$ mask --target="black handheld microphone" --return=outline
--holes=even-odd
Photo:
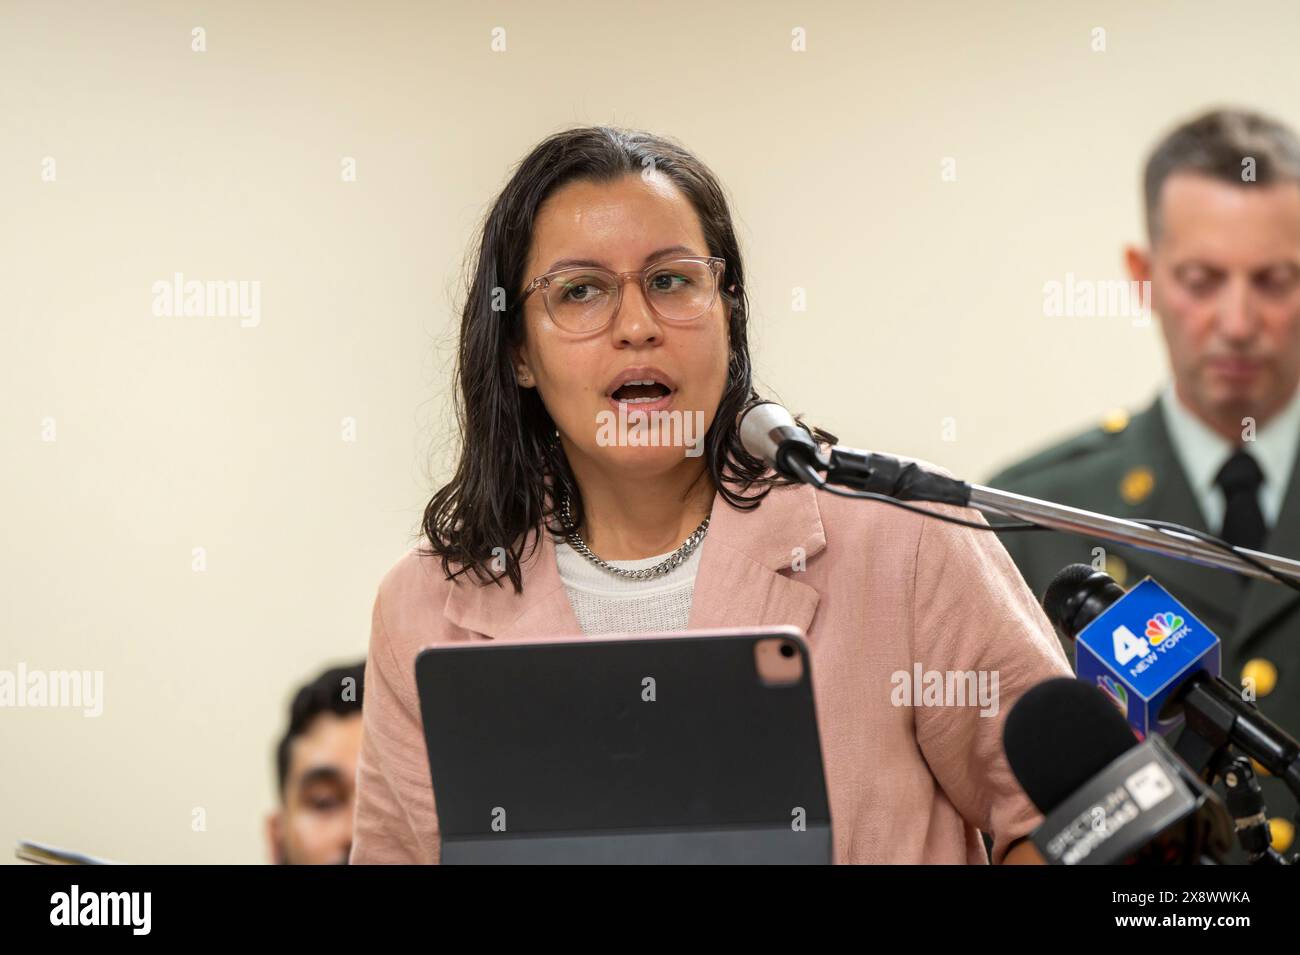
[[[1175,755],[1160,735],[1152,736],[1139,744],[1124,719],[1100,690],[1071,678],[1056,678],[1031,688],[1010,711],[1003,730],[1004,749],[1015,777],[1045,819],[1030,838],[1049,865],[1112,864],[1180,865],[1220,864],[1232,842],[1232,827],[1217,796]]]
[[[1219,750],[1232,743],[1282,780],[1300,799],[1300,743],[1243,698],[1239,689],[1195,664],[1180,669],[1171,660],[1164,681],[1175,686],[1158,714],[1161,719],[1175,717],[1181,710],[1187,725],[1177,745],[1177,752],[1197,773],[1205,770]],[[1045,591],[1043,602],[1045,612],[1059,634],[1072,641],[1095,620],[1104,616],[1126,593],[1111,577],[1085,564],[1073,564],[1060,571]],[[1114,667],[1110,673],[1133,697],[1139,696],[1124,667]]]

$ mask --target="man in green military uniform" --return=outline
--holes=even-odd
[[[1300,142],[1292,131],[1258,114],[1223,109],[1184,123],[1160,142],[1147,163],[1144,180],[1149,248],[1125,251],[1131,280],[1149,283],[1150,307],[1159,317],[1173,378],[1149,407],[1133,415],[1111,411],[1097,427],[1011,466],[988,481],[993,487],[1124,518],[1161,519],[1209,531],[1237,545],[1300,559],[1300,302]],[[1222,638],[1222,676],[1253,694],[1262,711],[1291,734],[1300,738],[1300,592],[1277,583],[1250,579],[1114,544],[1055,532],[1003,532],[1001,538],[1038,598],[1062,567],[1079,561],[1105,570],[1126,588],[1150,574]],[[1261,774],[1276,849],[1293,848],[1295,802],[1281,784]]]

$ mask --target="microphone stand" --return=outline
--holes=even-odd
[[[919,465],[896,457],[834,445],[825,452],[783,444],[777,456],[778,466],[799,480],[821,487],[835,485],[899,500],[953,504],[1071,534],[1102,539],[1202,565],[1276,583],[1279,577],[1300,585],[1300,561],[1239,547],[1233,552],[1177,530],[1153,528],[1137,522],[973,484],[922,469]],[[1265,809],[1259,785],[1248,759],[1230,754],[1225,733],[1220,739],[1211,734],[1197,753],[1189,753],[1200,766],[1225,779],[1241,843],[1255,864],[1292,864],[1268,845]],[[1300,768],[1293,761],[1283,780],[1300,799]]]
[[[1136,522],[1031,498],[977,485],[970,485],[970,506],[985,513],[1003,514],[1069,533],[1092,536],[1215,568],[1275,582],[1278,575],[1300,584],[1300,561],[1263,552],[1242,548],[1236,549],[1273,572],[1255,566],[1231,552],[1190,535],[1175,530],[1159,530]]]
[[[1221,749],[1214,762],[1214,773],[1224,780],[1227,807],[1232,818],[1239,842],[1253,865],[1289,865],[1283,855],[1271,847],[1270,831],[1267,812],[1261,789],[1249,759],[1244,756],[1235,756]]]
[[[987,514],[1014,518],[1059,531],[1106,540],[1254,578],[1275,581],[1278,575],[1300,584],[1300,561],[1244,548],[1236,549],[1273,572],[1269,573],[1234,554],[1191,535],[1171,530],[1161,530],[1128,520],[969,483],[923,470],[917,465],[895,457],[831,445],[829,454],[819,455],[819,463],[826,471],[825,482],[906,500],[948,503],[972,508]]]

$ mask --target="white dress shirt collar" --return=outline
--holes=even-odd
[[[1208,426],[1179,400],[1171,382],[1160,395],[1162,414],[1177,455],[1211,531],[1216,532],[1221,527],[1226,504],[1222,491],[1214,482],[1219,470],[1237,448]],[[1266,522],[1271,528],[1277,522],[1291,478],[1297,451],[1300,447],[1300,389],[1296,390],[1288,404],[1262,427],[1257,428],[1253,441],[1243,444],[1258,464],[1265,479],[1260,491],[1260,506]]]

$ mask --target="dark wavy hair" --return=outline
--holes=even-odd
[[[537,213],[547,197],[573,181],[610,182],[650,168],[670,179],[691,203],[699,218],[710,255],[726,259],[720,294],[730,307],[728,379],[706,439],[704,457],[714,485],[731,507],[756,508],[774,485],[787,483],[746,452],[740,442],[736,417],[757,396],[753,388],[747,331],[749,313],[741,254],[724,191],[705,164],[678,144],[643,131],[601,126],[565,130],[543,140],[521,161],[484,220],[477,253],[467,276],[468,293],[461,316],[457,356],[455,409],[460,441],[459,458],[454,477],[429,500],[422,521],[428,556],[439,556],[448,580],[468,572],[483,584],[509,578],[516,592],[522,592],[521,560],[537,546],[540,526],[555,534],[570,534],[583,520],[582,498],[551,420],[536,389],[518,386],[511,355],[523,336],[521,297]],[[573,525],[563,526],[556,503],[568,492]]]
[[[276,749],[276,764],[279,794],[284,798],[290,759],[290,750],[293,740],[305,734],[317,717],[327,713],[342,716],[361,713],[364,693],[364,673],[365,661],[361,660],[351,664],[327,669],[296,691],[290,704],[288,726]],[[350,700],[344,693],[344,682],[347,678],[352,680],[355,693]]]

